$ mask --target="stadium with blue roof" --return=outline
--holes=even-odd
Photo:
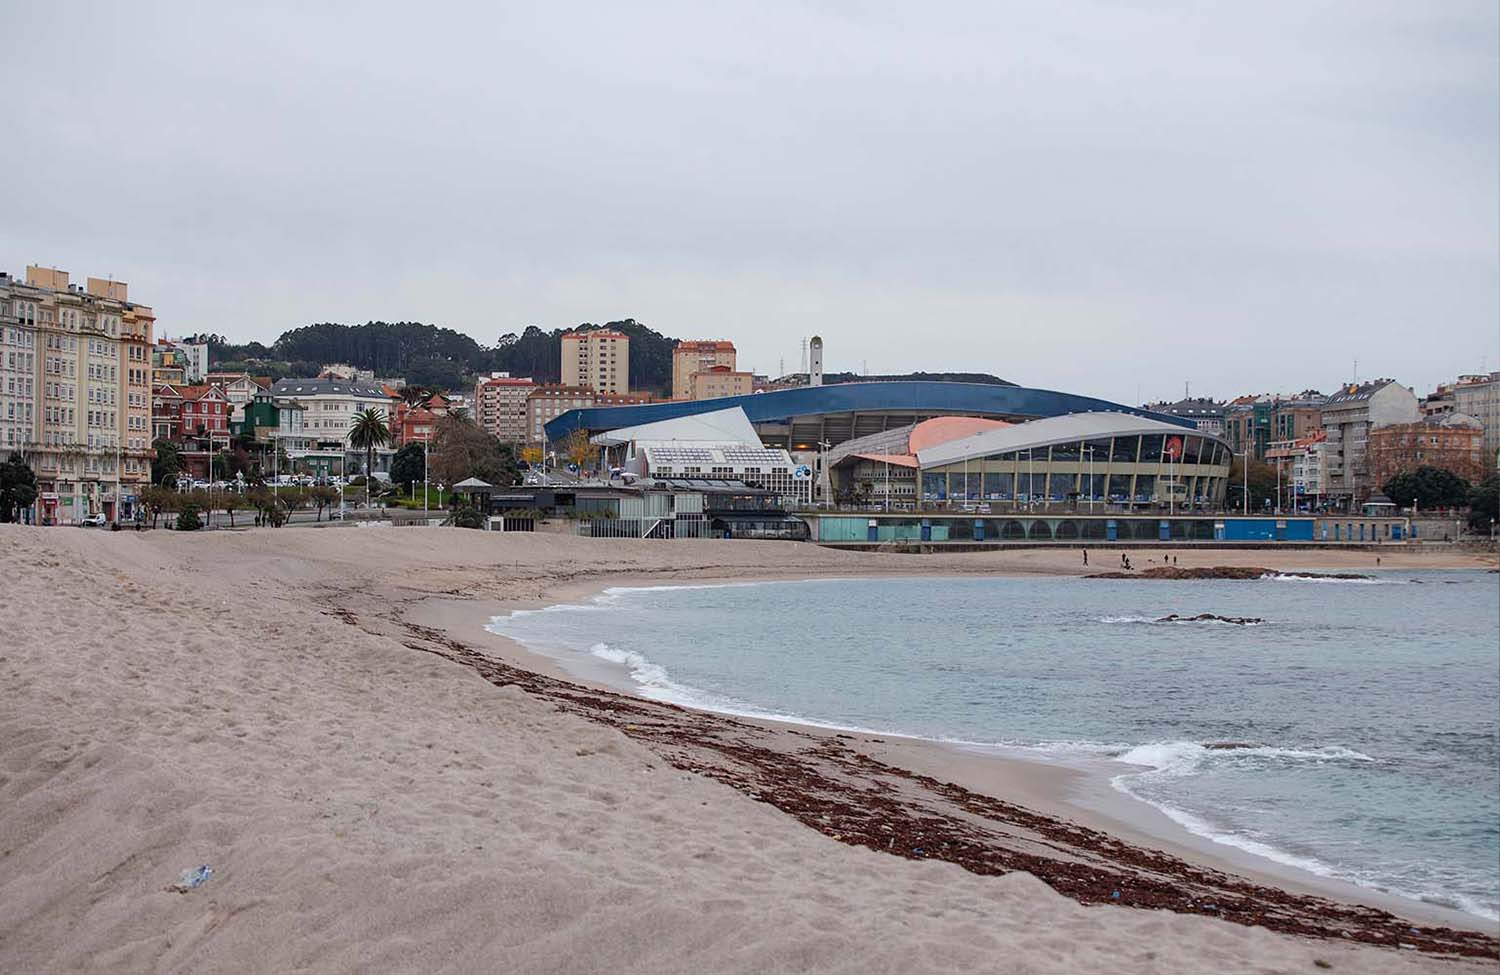
[[[1191,421],[1086,396],[1010,385],[929,381],[859,382],[803,387],[749,395],[692,401],[672,401],[634,406],[578,409],[563,414],[544,425],[547,442],[558,442],[581,430],[590,436],[615,429],[741,407],[765,445],[795,451],[816,451],[821,443],[832,445],[941,416],[971,416],[1018,422],[1073,414],[1105,412],[1129,414],[1192,429]]]

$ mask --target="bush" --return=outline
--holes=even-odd
[[[454,523],[456,527],[474,529],[481,529],[485,527],[485,517],[480,511],[471,507],[466,507],[458,510],[454,516]]]
[[[193,531],[198,530],[203,526],[198,514],[198,506],[191,504],[186,504],[176,518],[175,527],[177,531]]]

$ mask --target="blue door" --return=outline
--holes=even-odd
[[[1118,540],[1118,526],[1116,520],[1110,519],[1106,521],[1106,540],[1112,542]]]

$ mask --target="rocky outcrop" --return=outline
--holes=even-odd
[[[1319,579],[1366,580],[1369,576],[1347,573],[1285,572],[1262,567],[1225,566],[1202,567],[1154,566],[1138,571],[1115,571],[1087,575],[1091,579],[1221,580],[1250,581],[1272,576]]]
[[[1155,623],[1175,623],[1214,622],[1245,626],[1261,624],[1266,621],[1261,618],[1237,617],[1229,617],[1206,613],[1190,616],[1181,616],[1177,614],[1172,614],[1156,619]]]

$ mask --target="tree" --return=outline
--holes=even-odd
[[[37,495],[35,474],[20,453],[13,451],[0,467],[0,522],[21,521],[23,510],[28,509],[35,503]]]
[[[395,452],[391,464],[391,478],[393,483],[401,486],[403,490],[409,489],[411,484],[423,479],[426,449],[422,443],[411,442],[404,445]]]
[[[228,490],[216,493],[217,507],[228,515],[231,529],[235,527],[235,521],[234,517],[236,510],[243,510],[250,505],[245,497],[236,491]]]
[[[157,520],[161,512],[163,504],[161,496],[162,489],[153,485],[140,489],[138,497],[141,507],[152,516],[152,528],[157,527]]]
[[[165,439],[157,439],[152,443],[155,452],[151,467],[151,483],[170,488],[175,486],[177,477],[183,468],[178,446],[172,441]]]
[[[388,444],[391,440],[391,431],[386,422],[384,412],[375,408],[367,408],[354,415],[352,420],[349,436],[351,445],[366,452],[366,473],[372,473],[374,468],[374,455],[376,447]],[[367,506],[369,502],[369,486],[366,482]]]
[[[290,515],[305,506],[308,500],[308,494],[300,489],[290,489],[277,492],[277,499],[286,513],[285,520],[290,520]]]
[[[1468,501],[1470,510],[1469,524],[1472,529],[1479,531],[1489,531],[1494,523],[1500,519],[1500,474],[1491,474],[1483,481],[1472,488]]]
[[[462,419],[446,416],[437,419],[429,459],[429,479],[450,486],[473,476],[494,485],[511,485],[516,481],[516,465],[511,449],[485,430]]]
[[[317,520],[321,521],[323,512],[327,507],[339,500],[340,494],[336,488],[325,486],[316,486],[306,492],[307,499],[315,507],[317,514]]]
[[[1248,471],[1249,508],[1252,512],[1274,504],[1277,495],[1278,479],[1276,469],[1271,465],[1251,460]],[[1245,478],[1243,457],[1236,457],[1232,461],[1228,477],[1227,507],[1232,510],[1240,510],[1243,504]]]
[[[258,526],[277,527],[283,523],[284,517],[277,499],[277,493],[263,487],[250,491],[246,496],[247,501],[257,512],[256,522]]]
[[[525,461],[529,465],[536,465],[541,463],[543,459],[543,449],[539,446],[528,445],[521,448],[520,455],[521,460]]]
[[[454,515],[454,525],[461,528],[482,529],[485,523],[485,516],[475,508],[466,506],[457,510]]]
[[[175,528],[179,531],[193,531],[198,530],[202,527],[202,523],[198,516],[199,508],[190,502],[183,505],[175,520]]]
[[[590,443],[587,433],[582,430],[575,430],[563,441],[562,452],[570,462],[581,470],[585,469],[596,455],[594,446]]]
[[[1428,466],[1422,466],[1411,472],[1399,472],[1386,481],[1381,490],[1399,506],[1410,507],[1415,503],[1418,507],[1428,509],[1462,507],[1469,504],[1472,487],[1467,480],[1445,469]]]

